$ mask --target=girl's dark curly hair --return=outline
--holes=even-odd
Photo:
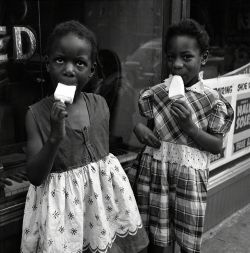
[[[75,20],[71,20],[69,21],[63,22],[57,25],[52,32],[48,38],[47,45],[47,54],[50,55],[51,51],[53,48],[55,42],[59,39],[68,34],[73,34],[79,37],[80,38],[86,39],[90,44],[92,49],[91,52],[91,59],[92,63],[96,62],[97,54],[98,51],[97,46],[97,42],[94,33],[85,26],[79,22]]]
[[[195,39],[196,39],[197,42],[200,49],[200,52],[203,53],[207,50],[209,50],[209,36],[205,29],[197,22],[195,20],[189,19],[185,19],[176,24],[171,25],[168,29],[165,40],[166,46],[166,50],[167,52],[168,42],[174,37],[180,35],[189,36]]]

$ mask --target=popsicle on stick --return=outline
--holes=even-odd
[[[169,98],[172,99],[180,99],[185,97],[185,93],[184,84],[182,77],[178,75],[174,75],[172,78],[169,89]]]
[[[76,86],[74,85],[67,85],[60,83],[58,83],[57,87],[54,93],[54,98],[57,100],[59,100],[64,103],[66,102],[67,103],[72,104],[73,102],[76,89]]]

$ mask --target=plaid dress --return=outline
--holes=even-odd
[[[141,94],[139,101],[139,108],[142,115],[149,119],[154,119],[154,133],[161,141],[161,145],[160,149],[156,149],[146,146],[141,155],[139,162],[139,168],[132,167],[128,172],[128,176],[132,184],[134,184],[137,201],[144,225],[148,232],[151,242],[156,245],[163,247],[168,246],[174,238],[180,246],[188,252],[200,252],[201,240],[203,230],[206,205],[209,158],[209,153],[203,150],[188,136],[180,129],[170,112],[170,107],[173,101],[168,98],[168,93],[169,85],[171,81],[171,77],[165,80],[165,82],[145,90]],[[216,91],[204,86],[202,80],[186,89],[185,99],[192,112],[192,118],[195,124],[202,130],[212,134],[220,134],[224,135],[229,131],[233,118],[234,113],[232,108],[228,102],[219,94]]]

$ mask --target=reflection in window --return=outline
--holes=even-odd
[[[0,0],[0,27],[6,27],[6,33],[0,32],[0,54],[9,56],[7,60],[2,59],[0,63],[0,147],[7,145],[25,142],[25,116],[28,106],[52,92],[45,66],[46,42],[48,35],[56,24],[62,21],[73,19],[78,20],[92,29],[98,38],[100,51],[96,72],[86,91],[99,93],[105,98],[110,109],[111,116],[110,123],[110,132],[111,148],[139,144],[132,132],[134,125],[140,120],[137,105],[139,90],[160,81],[161,63],[162,6],[162,0],[101,0],[97,1],[83,0],[57,0],[53,1],[47,0],[14,0],[6,1]],[[15,60],[15,53],[13,31],[14,26],[26,27],[32,31],[36,37],[36,50],[28,60]],[[22,33],[22,49],[25,54],[29,48],[29,38]]]
[[[137,103],[139,92],[142,88],[152,85],[160,81],[161,65],[162,4],[162,0],[149,0],[145,1],[139,0],[135,0],[121,1],[88,1],[85,17],[85,23],[96,33],[99,40],[101,52],[109,50],[116,54],[119,59],[120,69],[115,75],[116,83],[112,89],[113,94],[109,95],[113,102],[113,108],[111,108],[110,134],[111,146],[124,144],[133,146],[139,144],[134,136],[132,131],[134,126],[140,119],[137,107]],[[108,92],[104,93],[105,87],[102,92],[106,98]],[[103,72],[105,72],[105,66],[103,66]],[[107,99],[109,105],[110,99]]]
[[[0,146],[17,143],[26,141],[24,126],[25,116],[28,105],[35,102],[40,96],[40,88],[36,85],[35,74],[34,76],[35,71],[40,72],[40,68],[36,66],[40,66],[40,58],[35,61],[36,55],[32,58],[34,52],[36,43],[35,38],[35,30],[27,27],[38,28],[36,24],[36,19],[31,17],[36,14],[35,8],[31,14],[27,9],[32,7],[32,4],[25,1],[0,1],[0,8],[1,12],[0,53],[1,57],[0,62]]]
[[[195,19],[200,23],[204,25],[209,34],[211,41],[210,55],[204,73],[206,78],[210,78],[225,74],[243,66],[250,62],[250,32],[250,2],[246,0],[224,0],[220,1],[210,0],[206,1],[194,0],[190,0],[191,4],[190,8],[191,14],[191,18]]]

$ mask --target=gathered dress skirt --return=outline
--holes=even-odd
[[[135,199],[127,177],[117,158],[111,154],[105,157],[105,158],[93,163],[80,167],[72,168],[67,171],[59,173],[51,173],[42,185],[38,187],[31,185],[27,195],[24,215],[21,248],[22,253],[56,253],[66,252],[70,253],[91,252],[115,253],[124,252],[138,252],[147,246],[148,240],[146,233],[142,225],[141,219]]]

